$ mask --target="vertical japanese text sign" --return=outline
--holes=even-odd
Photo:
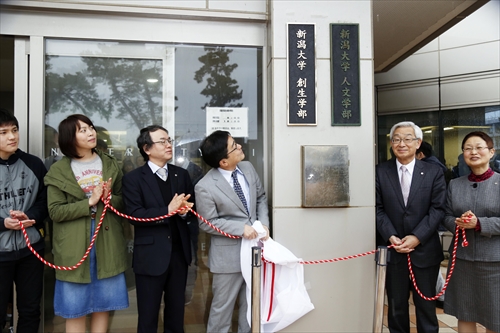
[[[359,24],[330,24],[331,38],[332,96],[332,125],[361,125],[360,110],[360,90],[359,67]]]
[[[288,32],[288,46],[287,50],[288,66],[288,125],[316,125],[316,73],[315,50],[315,24],[292,24],[287,24]]]

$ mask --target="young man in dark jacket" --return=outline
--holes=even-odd
[[[19,315],[16,332],[37,333],[40,321],[40,303],[43,286],[43,273],[44,265],[27,247],[19,222],[23,223],[33,248],[43,257],[44,242],[43,237],[43,223],[48,214],[46,188],[43,181],[46,171],[44,164],[38,157],[28,154],[18,149],[19,141],[18,120],[5,109],[0,109],[0,329],[4,328],[7,308],[14,281],[16,286],[17,300],[17,308]]]

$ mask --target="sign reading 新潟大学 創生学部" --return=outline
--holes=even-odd
[[[290,23],[287,25],[288,43],[287,51],[288,75],[288,90],[287,88],[288,97],[287,101],[288,105],[288,125],[316,125],[316,73],[315,50],[315,24],[294,24]]]

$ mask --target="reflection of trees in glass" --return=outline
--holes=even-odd
[[[118,113],[117,118],[124,119],[131,118],[132,122],[136,124],[138,128],[142,128],[152,123],[161,124],[162,120],[161,104],[162,98],[161,86],[162,78],[162,60],[140,60],[105,58],[89,58],[82,59],[87,64],[90,75],[95,78],[97,82],[107,85],[111,91],[109,102]],[[149,83],[147,80],[152,78],[157,79],[158,83]]]
[[[65,73],[61,75],[52,71],[52,60],[57,61],[58,56],[46,56],[46,105],[45,114],[63,111],[70,111],[74,113],[81,113],[90,116],[96,111],[102,114],[104,118],[108,118],[110,111],[106,107],[105,100],[101,99],[92,83],[92,80],[87,78],[83,70],[74,74]]]
[[[231,49],[227,49],[221,45],[216,47],[205,47],[206,54],[197,59],[204,64],[200,69],[196,71],[194,79],[199,83],[207,76],[206,80],[207,84],[205,88],[201,92],[201,94],[211,98],[202,108],[203,109],[208,106],[224,106],[239,107],[243,105],[242,103],[231,103],[242,98],[242,90],[238,91],[237,81],[231,78],[231,74],[238,64],[228,64],[229,58],[229,54],[234,51]]]
[[[47,102],[47,112],[65,112],[69,110],[88,115],[98,112],[100,116],[108,121],[113,114],[114,118],[123,119],[136,126],[142,128],[152,123],[162,124],[162,60],[154,60],[93,57],[80,57],[85,68],[73,74],[51,72],[50,62],[54,57],[47,57],[46,76]],[[159,80],[155,83],[151,83],[146,80],[153,78]]]

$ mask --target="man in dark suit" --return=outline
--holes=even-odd
[[[436,166],[416,159],[416,151],[422,143],[422,130],[412,122],[402,122],[393,126],[390,133],[391,144],[396,158],[378,165],[376,169],[376,205],[377,239],[379,245],[395,245],[389,251],[386,285],[388,300],[388,325],[391,333],[410,333],[409,307],[408,302],[410,291],[413,291],[413,300],[416,309],[417,329],[418,333],[438,333],[438,328],[435,301],[426,301],[415,292],[409,276],[407,254],[410,254],[417,285],[424,295],[430,297],[434,296],[437,277],[443,257],[442,249],[437,229],[445,213],[444,209],[446,193],[446,185],[442,170]]]
[[[164,332],[173,333],[183,332],[185,292],[188,265],[192,262],[188,227],[186,222],[190,214],[187,208],[168,218],[151,222],[141,222],[129,221],[135,226],[133,268],[135,273],[138,310],[138,332],[143,333],[157,332],[158,318],[162,294],[164,294]],[[146,163],[123,177],[123,197],[128,215],[140,218],[151,218],[165,215],[185,206],[194,207],[194,190],[188,172],[181,168],[167,163],[172,157],[172,143],[167,130],[160,126],[154,125],[142,129],[136,143]]]
[[[258,175],[250,162],[243,161],[245,154],[228,131],[215,131],[206,138],[200,147],[204,161],[213,168],[195,186],[198,213],[222,231],[249,239],[255,239],[258,235],[252,224],[258,219],[267,231],[266,240],[269,236],[269,226],[267,197]],[[201,221],[199,228],[212,235],[208,258],[210,270],[213,274],[213,281],[212,285],[213,297],[207,327],[207,333],[227,333],[231,325],[231,320],[235,302],[239,298],[238,333],[250,332],[250,327],[246,317],[247,310],[246,291],[246,285],[241,272],[240,257],[241,239],[234,239],[224,236]]]

